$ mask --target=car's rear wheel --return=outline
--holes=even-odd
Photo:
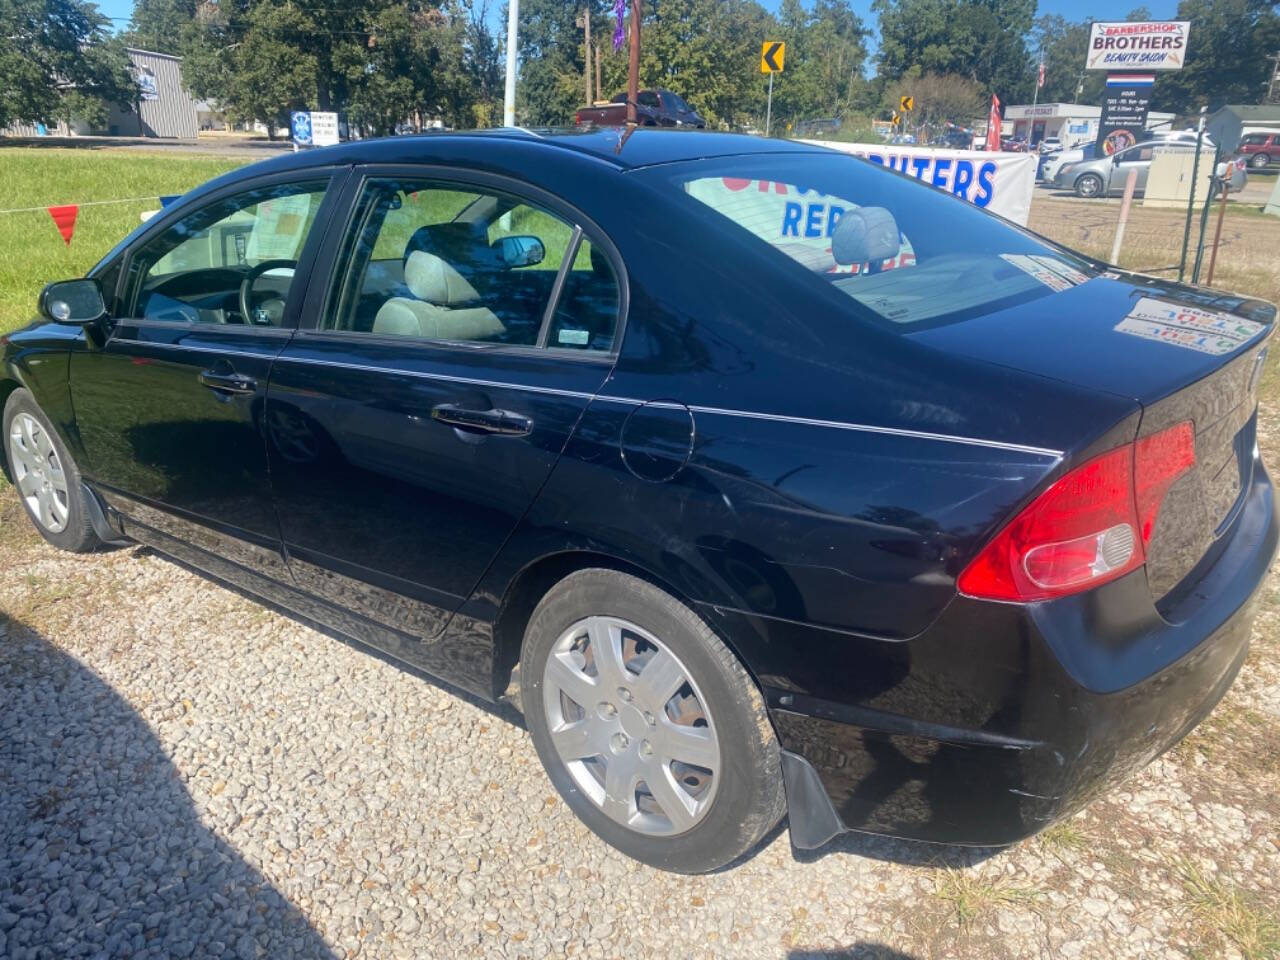
[[[5,405],[2,420],[4,447],[10,474],[24,509],[41,536],[52,545],[73,552],[84,552],[100,547],[101,541],[94,533],[83,498],[83,492],[78,468],[56,432],[27,390],[20,388],[11,393]]]
[[[1251,166],[1258,169],[1264,168],[1270,164],[1270,155],[1263,153],[1254,154],[1250,161]]]
[[[530,733],[548,775],[570,808],[601,838],[633,858],[664,869],[693,874],[719,868],[747,852],[779,821],[785,806],[778,749],[760,693],[738,660],[693,611],[645,580],[612,570],[593,569],[576,572],[557,584],[536,607],[526,631],[521,660],[521,696]]]
[[[1103,186],[1101,178],[1094,174],[1085,174],[1077,179],[1074,185],[1074,188],[1077,195],[1083,198],[1095,198],[1101,194]]]

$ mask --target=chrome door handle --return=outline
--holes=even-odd
[[[524,415],[499,409],[480,410],[470,409],[457,404],[439,404],[432,409],[432,418],[438,421],[466,431],[507,436],[526,436],[532,431],[533,421]]]
[[[221,393],[241,395],[246,395],[255,393],[257,389],[257,380],[245,375],[232,373],[220,373],[213,370],[204,370],[198,376],[198,381],[204,386]]]

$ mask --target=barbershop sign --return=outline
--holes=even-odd
[[[1190,21],[1165,21],[1161,22],[1096,22],[1092,23],[1086,65],[1086,70],[1120,70],[1135,71],[1180,70],[1185,63]]]

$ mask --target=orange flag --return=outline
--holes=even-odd
[[[78,205],[65,205],[51,206],[47,208],[65,243],[69,247],[73,235],[78,212]]]

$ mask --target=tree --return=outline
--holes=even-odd
[[[14,122],[47,123],[78,117],[96,125],[105,121],[108,104],[115,103],[125,108],[137,99],[138,89],[124,45],[107,32],[108,21],[97,12],[95,5],[79,0],[0,0],[0,125],[0,129]]]
[[[152,51],[177,54],[182,50],[184,33],[195,17],[197,0],[136,0],[128,29],[124,35],[125,42],[130,46]]]
[[[184,78],[195,95],[218,102],[235,121],[259,121],[271,129],[285,125],[292,109],[340,110],[358,130],[377,135],[391,133],[401,122],[440,119],[454,126],[471,126],[491,117],[499,73],[497,40],[486,25],[487,5],[473,0],[327,0],[329,6],[278,4],[272,0],[226,0],[202,4],[183,34]]]
[[[874,0],[873,7],[879,16],[880,44],[877,60],[881,80],[888,82],[901,78],[914,66],[922,73],[956,74],[966,76],[1006,100],[1030,93],[1035,78],[1025,42],[1035,14],[1036,0]]]
[[[865,99],[867,83],[863,75],[868,30],[846,0],[818,0],[809,11],[797,0],[784,0],[777,15],[777,28],[770,38],[786,41],[786,71],[775,79],[774,114],[781,120],[793,121],[817,117],[838,117],[850,112],[855,102]]]
[[[909,95],[914,99],[914,109],[903,117],[903,130],[923,128],[930,134],[936,133],[950,121],[965,127],[985,113],[987,101],[986,89],[969,77],[955,74],[931,74],[915,75],[909,71],[908,75],[886,87],[884,105],[885,111],[897,111],[901,97]]]
[[[1274,65],[1268,58],[1280,51],[1280,18],[1273,4],[1264,0],[1180,0],[1177,18],[1192,21],[1184,69],[1159,73],[1153,93],[1153,108],[1191,115],[1203,104],[1213,110],[1227,103],[1254,104],[1263,102]]]

